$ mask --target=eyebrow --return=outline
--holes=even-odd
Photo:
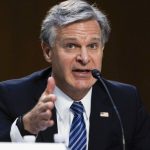
[[[101,38],[92,38],[91,40],[101,41]]]

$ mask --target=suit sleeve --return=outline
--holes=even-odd
[[[150,148],[150,116],[149,114],[145,109],[142,103],[141,102],[140,97],[138,91],[136,95],[137,99],[137,110],[136,123],[135,134],[133,142],[134,148],[133,150],[149,150]]]
[[[11,114],[9,112],[7,105],[7,93],[3,86],[3,84],[0,84],[0,141],[11,141],[10,136],[10,130],[13,120],[12,122]]]

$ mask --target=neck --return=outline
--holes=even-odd
[[[69,89],[71,90],[66,90],[61,88],[61,87],[58,86],[62,91],[72,99],[75,101],[79,101],[87,94],[90,89],[82,90],[74,90],[76,89],[73,90]]]

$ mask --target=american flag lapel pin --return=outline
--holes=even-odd
[[[108,117],[109,117],[109,113],[107,112],[100,112],[100,117],[105,117],[103,118]]]

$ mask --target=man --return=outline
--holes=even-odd
[[[106,16],[99,10],[95,7],[90,5],[86,2],[79,0],[67,0],[51,8],[48,13],[42,24],[41,33],[41,44],[44,56],[50,67],[44,70],[36,72],[26,77],[19,79],[7,81],[0,83],[0,141],[12,141],[19,142],[23,141],[23,136],[28,135],[36,135],[36,142],[54,142],[54,135],[57,134],[61,137],[66,146],[73,150],[83,150],[87,149],[92,150],[126,150],[146,150],[150,149],[150,118],[148,114],[145,110],[139,99],[138,93],[135,87],[133,86],[112,81],[102,79],[102,83],[94,78],[91,73],[92,69],[97,69],[101,71],[104,46],[108,39],[110,28]],[[76,114],[75,109],[77,109],[80,114]],[[112,95],[114,101],[110,100]]]

